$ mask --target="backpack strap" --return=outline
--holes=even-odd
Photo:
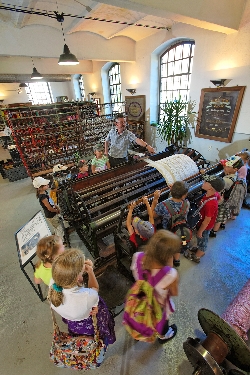
[[[202,202],[202,203],[193,214],[192,216],[194,217],[194,216],[198,215],[198,214],[203,207],[204,207],[206,203],[210,201],[218,199],[216,197],[212,197]]]
[[[156,275],[151,277],[150,284],[154,287],[160,282],[163,277],[165,277],[165,275],[169,273],[171,269],[171,267],[167,266],[164,267],[159,270]]]
[[[171,217],[177,214],[179,215],[184,214],[186,213],[188,205],[187,201],[185,200],[182,201],[182,204],[180,209],[179,212],[175,211],[172,206],[170,202],[169,201],[168,199],[167,201],[163,202],[162,202],[167,209],[171,215]]]
[[[138,276],[140,280],[144,280],[145,273],[147,277],[147,280],[154,288],[161,280],[171,269],[171,267],[167,266],[164,267],[159,270],[155,276],[152,276],[150,272],[148,270],[144,270],[142,267],[142,262],[144,255],[143,251],[138,254],[137,261],[136,267],[137,265]]]

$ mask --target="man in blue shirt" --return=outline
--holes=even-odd
[[[134,142],[141,146],[146,148],[150,153],[155,153],[154,149],[144,141],[141,139],[137,138],[135,134],[130,131],[126,129],[126,120],[122,114],[118,114],[115,123],[115,127],[110,130],[105,141],[105,154],[109,156],[110,166],[114,167],[118,165],[127,161],[128,150],[130,143]]]

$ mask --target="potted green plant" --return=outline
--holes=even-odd
[[[161,111],[159,123],[151,123],[151,125],[157,127],[157,131],[162,139],[166,141],[169,144],[167,145],[174,144],[178,146],[182,146],[187,137],[189,127],[194,127],[195,116],[196,112],[193,111],[195,105],[195,101],[185,101],[180,98],[173,101],[167,101],[160,107]]]

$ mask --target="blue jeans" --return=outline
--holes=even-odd
[[[206,251],[209,237],[210,230],[204,230],[202,234],[202,238],[198,238],[197,236],[197,245],[198,249],[199,249],[204,252]]]

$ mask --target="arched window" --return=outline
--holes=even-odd
[[[189,101],[189,94],[191,78],[192,66],[195,45],[194,41],[182,41],[173,45],[169,48],[161,55],[160,60],[160,106],[167,101],[172,101],[181,97],[182,100]]]
[[[53,102],[53,98],[50,83],[48,82],[36,82],[32,83],[26,83],[28,87],[27,86],[26,91],[29,101],[31,101],[33,105],[42,104],[49,104]]]
[[[83,77],[80,73],[78,81],[79,82],[79,86],[80,90],[81,100],[85,100],[86,96],[85,98],[85,89],[84,84]]]
[[[114,63],[110,68],[108,71],[109,83],[110,93],[110,97],[111,103],[120,103],[122,102],[121,83],[120,64],[116,63]]]

